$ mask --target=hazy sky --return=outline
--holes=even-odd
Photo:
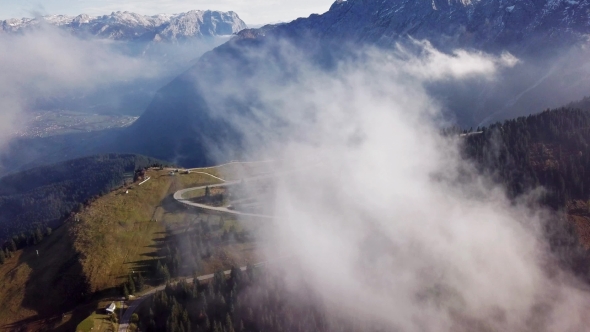
[[[251,0],[247,1],[241,0],[127,0],[121,1],[107,0],[3,0],[0,3],[0,19],[4,19],[16,17],[32,17],[34,13],[49,14],[61,14],[76,15],[82,13],[93,15],[109,14],[114,11],[131,11],[144,14],[175,13],[182,12],[194,9],[231,10],[236,11],[247,24],[252,25],[285,21],[290,21],[299,17],[306,17],[313,13],[322,13],[328,10],[334,0],[301,0],[297,1],[275,0]]]

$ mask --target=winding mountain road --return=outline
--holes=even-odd
[[[240,183],[242,181],[230,181],[219,184],[204,186],[189,188],[177,191],[173,196],[175,200],[183,204],[187,205],[201,209],[214,212],[221,212],[236,215],[268,219],[273,219],[273,217],[268,215],[256,214],[241,212],[229,209],[226,207],[215,207],[210,205],[198,203],[194,202],[189,199],[183,198],[183,195],[188,192],[198,190],[204,189],[207,187],[211,188],[222,187],[234,184]]]
[[[226,207],[217,207],[193,202],[183,198],[183,195],[188,192],[203,189],[207,187],[212,188],[221,187],[253,180],[267,178],[279,175],[277,174],[269,174],[253,177],[238,181],[227,181],[221,178],[208,173],[196,170],[205,170],[202,168],[200,169],[190,169],[191,173],[196,173],[210,176],[223,182],[223,183],[205,186],[194,187],[181,190],[174,193],[174,199],[183,204],[214,212],[221,212],[236,215],[269,219],[273,219],[273,216],[245,213],[231,210]],[[140,305],[150,296],[157,292],[165,289],[166,285],[162,285],[150,290],[133,300],[121,318],[119,326],[118,332],[126,332],[128,331],[132,314],[136,312]],[[214,278],[214,273],[197,277],[198,281],[205,281]],[[231,272],[231,270],[227,270],[222,273],[228,276]],[[266,264],[266,262],[262,262],[254,265],[256,267]],[[186,282],[193,282],[194,278],[186,278]],[[246,271],[246,267],[240,267],[241,271]],[[243,162],[231,162],[230,164]],[[286,174],[290,172],[285,172]]]

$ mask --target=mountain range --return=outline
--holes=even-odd
[[[400,37],[410,36],[416,39],[427,39],[440,48],[472,47],[485,50],[522,50],[528,48],[535,49],[539,43],[548,44],[576,40],[587,39],[590,32],[590,2],[586,0],[435,0],[428,1],[394,0],[369,1],[360,0],[337,0],[324,15],[315,15],[276,27],[271,33],[277,35],[294,36],[312,35],[324,39],[344,41],[351,43],[363,42],[380,45],[390,46],[399,41]]]
[[[109,15],[91,16],[84,14],[76,16],[55,15],[32,18],[11,19],[0,21],[0,33],[21,33],[46,24],[59,27],[78,36],[93,36],[115,40],[129,41],[133,40],[150,41],[175,41],[198,37],[210,37],[234,34],[248,27],[235,12],[231,12],[193,10],[185,13],[169,15],[164,14],[149,16],[128,12],[114,12]]]
[[[311,176],[286,183],[309,188],[309,215],[301,217],[320,231],[316,248],[322,248],[329,233],[343,234],[335,226],[322,234],[318,226],[328,225],[331,214],[354,212],[359,227],[343,229],[358,232],[362,241],[335,241],[363,247],[353,261],[366,270],[357,282],[384,272],[382,261],[396,261],[397,256],[381,256],[382,252],[407,249],[396,232],[372,221],[371,209],[384,210],[383,221],[423,215],[441,225],[451,223],[460,233],[441,227],[442,242],[449,241],[449,265],[432,266],[441,259],[440,251],[433,251],[432,261],[421,254],[408,256],[409,275],[435,271],[400,299],[412,307],[415,301],[427,314],[414,326],[429,327],[431,314],[440,308],[441,328],[508,330],[516,316],[517,325],[556,328],[554,316],[583,326],[583,320],[562,312],[582,302],[582,283],[553,292],[552,284],[569,284],[570,272],[582,282],[590,281],[590,96],[590,56],[590,0],[427,0],[337,0],[326,13],[257,29],[222,28],[217,17],[205,28],[206,12],[151,17],[119,12],[96,18],[55,16],[27,21],[3,22],[4,32],[17,34],[44,24],[53,24],[77,35],[104,38],[166,48],[186,38],[236,33],[229,41],[202,55],[194,65],[161,88],[138,120],[128,128],[12,141],[13,156],[0,156],[0,166],[21,155],[46,163],[70,159],[54,165],[35,168],[0,178],[0,239],[6,238],[0,270],[0,330],[94,330],[94,322],[111,326],[99,313],[115,299],[143,290],[146,280],[155,293],[132,318],[138,329],[151,331],[286,330],[389,330],[382,326],[363,328],[364,313],[351,306],[349,314],[336,305],[337,319],[331,319],[323,301],[317,310],[314,306],[317,295],[303,298],[302,313],[288,307],[276,285],[284,285],[249,265],[246,269],[232,268],[228,282],[221,271],[209,281],[169,283],[169,279],[203,275],[232,266],[248,265],[262,233],[265,247],[273,246],[262,223],[236,223],[233,218],[180,208],[174,198],[177,189],[195,187],[208,200],[210,186],[221,181],[247,183],[250,168],[266,175],[268,166],[257,168],[250,161],[197,170],[173,171],[180,166],[199,167],[245,158],[241,154],[253,142],[262,150],[271,139],[298,139],[289,134],[304,132],[324,107],[337,107],[348,101],[346,93],[363,84],[373,87],[372,76],[344,85],[344,93],[333,93],[331,75],[338,75],[343,63],[370,67],[363,49],[390,56],[402,48],[409,59],[421,59],[427,44],[446,56],[460,58],[458,50],[491,60],[510,53],[517,61],[490,80],[425,82],[424,90],[444,109],[441,133],[459,138],[458,148],[442,158],[468,160],[468,166],[430,167],[438,158],[429,159],[403,172],[425,174],[423,183],[412,181],[411,188],[435,181],[437,203],[397,183],[378,180],[380,174],[398,171],[390,167],[420,149],[443,148],[447,140],[435,145],[405,142],[402,136],[375,135],[369,154],[350,154],[364,163],[349,159],[329,160],[339,149],[320,156],[323,165],[309,164],[309,171],[342,181],[362,182],[341,174],[367,174],[356,192],[347,187],[318,185]],[[529,269],[527,264],[515,264],[515,275],[502,274],[499,283],[481,291],[509,289],[487,305],[488,297],[471,291],[490,278],[472,283],[463,263],[465,248],[476,249],[473,262],[486,267],[492,247],[472,245],[479,241],[498,242],[506,257],[532,261],[542,269]],[[382,207],[406,194],[416,196],[417,208],[386,210]],[[294,131],[278,110],[303,111]],[[396,116],[378,131],[405,131],[403,120]],[[504,294],[520,296],[524,315],[509,315],[516,308]],[[327,128],[352,123],[356,118],[334,119],[327,110]],[[456,197],[482,209],[455,205],[455,181],[466,194]],[[337,136],[353,150],[362,133]],[[409,237],[410,249],[439,240],[427,232],[425,243]],[[353,97],[349,107],[362,111],[374,104],[365,98],[358,104]],[[279,294],[263,302],[245,298],[243,294]],[[326,104],[309,106],[304,94],[317,94]],[[449,203],[454,207],[446,219],[433,217]],[[412,87],[392,95],[398,98],[422,98],[422,94],[405,95]],[[531,273],[513,288],[505,279]],[[507,199],[495,204],[500,192],[492,182],[505,187]],[[316,214],[317,204],[325,201],[330,214]],[[250,291],[256,277],[263,280],[264,289]],[[345,215],[335,219],[338,227],[350,227]],[[507,209],[505,215],[486,214],[488,209]],[[368,288],[370,303],[381,287]],[[519,236],[529,231],[527,223],[534,221],[532,237]],[[481,310],[470,311],[469,300],[481,304]],[[390,141],[399,138],[397,144],[407,150],[389,148]],[[574,298],[566,308],[556,297]],[[380,163],[372,154],[386,155],[388,162]],[[507,232],[488,225],[507,223]],[[477,179],[477,191],[463,184]],[[511,205],[528,205],[524,211],[511,210]],[[374,93],[389,93],[398,82]],[[131,305],[122,317],[130,316],[138,306]],[[105,152],[110,154],[74,159],[79,156]],[[540,112],[546,108],[568,104],[565,108]],[[503,259],[491,259],[495,271]],[[492,181],[480,181],[479,173],[489,176]],[[340,201],[338,196],[352,196],[352,201]],[[339,201],[360,207],[349,210]],[[465,225],[453,221],[464,214]],[[370,181],[383,183],[365,190]],[[348,283],[332,288],[349,290]],[[138,293],[135,304],[147,298]],[[453,121],[460,126],[442,129]],[[423,214],[427,205],[435,214]],[[484,223],[462,227],[480,219]],[[374,198],[386,192],[383,202]],[[351,325],[342,316],[354,317]],[[288,226],[289,237],[297,227]],[[174,43],[152,43],[163,39]],[[288,90],[294,85],[308,88]],[[120,317],[121,330],[127,322]],[[391,62],[402,66],[411,62]],[[547,287],[548,292],[532,292]]]
[[[296,54],[323,72],[334,70],[340,60],[353,57],[357,49],[364,47],[376,47],[386,52],[401,44],[411,45],[415,40],[427,40],[438,49],[452,55],[455,50],[464,49],[498,55],[508,51],[520,60],[517,65],[499,73],[496,79],[470,82],[462,85],[451,82],[433,83],[426,87],[441,106],[448,119],[464,127],[481,126],[505,119],[538,112],[548,108],[555,108],[590,95],[590,67],[586,65],[590,32],[590,1],[540,0],[508,1],[493,0],[459,1],[338,0],[323,14],[298,19],[289,23],[269,25],[256,29],[244,29],[226,43],[205,54],[189,69],[158,91],[141,116],[133,125],[119,133],[106,133],[108,143],[92,139],[94,146],[72,147],[68,157],[107,152],[138,153],[192,167],[238,158],[245,142],[243,133],[235,129],[229,118],[240,118],[245,122],[257,122],[256,113],[262,111],[256,85],[265,84],[278,88],[295,79],[297,68],[291,66],[290,57]],[[141,23],[154,28],[149,32],[137,33],[151,40],[157,35],[156,31],[170,31],[180,23]],[[145,18],[146,22],[180,22],[185,15]],[[137,17],[133,14],[114,13],[95,20],[102,22],[121,17]],[[47,146],[40,143],[41,149],[25,155],[43,155]],[[13,144],[18,154],[30,143]],[[72,18],[61,24],[66,28],[77,25]],[[85,137],[71,142],[89,142]],[[64,157],[56,157],[50,160],[55,163]],[[87,29],[95,25],[85,22]],[[270,109],[264,111],[273,116]]]
[[[139,120],[129,128],[123,141],[126,150],[149,155],[187,165],[203,165],[222,155],[227,158],[236,157],[218,152],[238,149],[223,149],[228,137],[234,137],[232,144],[240,145],[241,139],[226,119],[237,116],[256,121],[251,110],[261,107],[255,87],[242,83],[251,81],[276,86],[293,79],[297,69],[290,67],[289,56],[298,52],[309,62],[316,64],[318,70],[331,71],[340,60],[351,56],[362,45],[390,50],[400,43],[412,44],[412,40],[427,40],[440,50],[451,53],[459,48],[495,54],[510,52],[520,58],[520,64],[510,70],[502,72],[497,80],[461,85],[445,82],[428,86],[434,96],[438,98],[449,117],[463,126],[476,126],[516,116],[534,113],[550,107],[557,107],[590,94],[589,68],[583,65],[588,56],[587,47],[590,30],[589,0],[571,1],[540,0],[512,1],[487,0],[473,1],[459,1],[337,0],[326,13],[298,19],[289,23],[243,30],[229,42],[204,55],[195,66],[160,90]],[[284,50],[285,43],[291,45],[294,52]],[[235,88],[236,93],[228,94],[227,89]],[[140,142],[131,137],[145,137]]]

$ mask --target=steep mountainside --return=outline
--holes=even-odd
[[[194,10],[185,13],[170,15],[160,15],[148,16],[127,12],[114,12],[108,15],[94,17],[83,14],[76,16],[53,15],[36,18],[11,19],[0,22],[0,33],[19,33],[38,27],[43,24],[54,25],[81,36],[87,35],[116,40],[152,40],[157,41],[166,40],[171,41],[192,38],[209,37],[234,34],[248,27],[235,12],[206,11]]]
[[[573,232],[577,233],[577,238],[586,249],[590,249],[590,176],[590,109],[586,104],[586,111],[579,108],[563,108],[525,117],[509,120],[483,128],[481,134],[468,135],[464,140],[465,156],[475,162],[481,172],[489,174],[506,187],[509,195],[514,198],[540,187],[545,189],[541,197],[541,202],[552,209],[566,212]],[[585,278],[590,278],[586,265],[573,267],[584,273]],[[561,239],[551,245],[561,245],[565,242]],[[579,107],[583,103],[574,103]],[[572,264],[579,264],[574,260]]]
[[[587,95],[590,88],[588,70],[583,64],[587,56],[585,39],[590,31],[590,1],[550,1],[546,0],[509,2],[490,0],[468,2],[450,1],[399,1],[393,0],[371,1],[337,1],[324,15],[314,15],[285,24],[241,31],[236,38],[203,56],[195,66],[160,91],[145,112],[121,140],[126,150],[177,161],[187,165],[203,165],[211,162],[211,158],[232,159],[231,155],[218,153],[226,137],[240,138],[227,122],[229,118],[242,117],[247,121],[266,123],[253,114],[260,114],[257,86],[266,85],[278,89],[298,74],[297,61],[303,60],[317,65],[317,70],[332,70],[340,59],[348,57],[362,45],[377,45],[385,49],[394,46],[396,42],[408,42],[410,38],[427,39],[444,50],[450,50],[456,47],[473,48],[499,53],[507,50],[519,56],[521,62],[511,70],[501,73],[498,80],[461,85],[445,82],[429,87],[450,115],[461,125],[467,127],[491,123],[498,120],[533,113],[549,107],[556,107]],[[230,143],[241,146],[239,138]],[[284,44],[289,44],[295,48],[291,52]],[[146,137],[141,141],[133,140],[133,137]],[[293,61],[294,53],[302,58]]]
[[[559,0],[434,0],[430,1],[392,0],[369,1],[361,0],[337,0],[325,15],[313,15],[306,19],[299,19],[289,24],[278,26],[272,33],[286,35],[300,35],[309,34],[323,38],[336,39],[348,42],[365,42],[373,44],[390,45],[398,41],[399,36],[410,36],[417,39],[428,39],[440,47],[462,47],[469,46],[489,50],[528,46],[537,43],[553,43],[562,39],[582,38],[590,32],[590,2],[586,0],[575,1]]]

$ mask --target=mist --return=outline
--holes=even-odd
[[[227,40],[228,37],[174,44],[168,43],[159,44],[140,42],[118,42],[93,38],[85,38],[74,36],[65,31],[50,25],[43,25],[20,34],[0,34],[0,47],[5,51],[0,54],[0,131],[0,149],[4,149],[16,133],[24,129],[32,111],[43,111],[66,110],[86,113],[111,114],[139,116],[144,110],[156,91],[175,77],[194,64],[195,59]]]
[[[499,56],[461,50],[448,54],[439,52],[425,42],[418,42],[422,51],[417,55],[400,46],[394,52],[371,49],[356,52],[363,61],[341,59],[334,70],[322,70],[287,45],[283,45],[281,69],[294,73],[295,79],[280,81],[281,75],[269,70],[242,82],[240,88],[226,83],[207,103],[217,106],[225,98],[238,99],[256,95],[258,100],[249,110],[252,121],[240,115],[217,112],[215,116],[226,117],[245,136],[250,156],[282,160],[278,172],[298,166],[301,170],[278,179],[274,207],[276,216],[266,257],[283,257],[265,268],[287,271],[286,283],[290,286],[296,302],[299,289],[310,287],[322,300],[327,312],[365,330],[408,331],[558,331],[581,330],[589,323],[585,313],[590,306],[586,287],[568,272],[560,268],[550,251],[543,234],[543,228],[553,216],[535,203],[538,191],[533,191],[515,202],[508,200],[504,188],[477,172],[460,154],[461,138],[440,136],[439,132],[445,121],[443,107],[427,88],[432,82],[482,80],[493,82],[501,72],[517,65],[521,60],[507,54]],[[266,58],[265,53],[248,56]]]
[[[476,77],[469,80],[455,81],[451,83],[443,81],[431,82],[427,84],[427,88],[432,97],[440,101],[443,107],[445,114],[463,127],[487,126],[495,122],[541,112],[547,109],[554,109],[590,95],[590,81],[588,77],[590,70],[587,60],[590,56],[590,51],[585,43],[574,46],[557,48],[545,53],[519,55],[519,60],[514,66],[499,69],[494,80],[484,79]]]

